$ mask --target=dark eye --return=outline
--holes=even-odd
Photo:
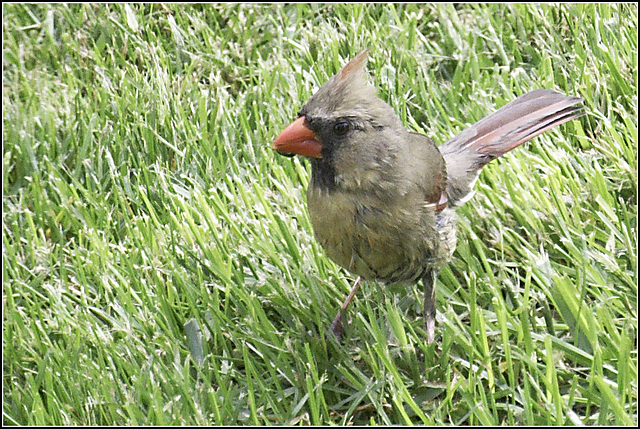
[[[343,136],[349,132],[351,127],[350,128],[350,123],[346,121],[339,121],[334,124],[333,129],[334,133],[339,136]]]

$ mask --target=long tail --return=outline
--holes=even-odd
[[[483,119],[439,147],[446,163],[448,180],[447,193],[449,204],[460,205],[472,196],[473,186],[482,167],[489,162],[547,130],[568,121],[584,115],[582,98],[565,96],[548,90],[539,89],[520,96],[494,113]]]

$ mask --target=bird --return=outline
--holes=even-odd
[[[363,280],[392,284],[397,283],[422,284],[424,289],[424,317],[428,344],[434,343],[436,316],[436,280],[441,269],[452,259],[457,240],[455,209],[473,197],[473,188],[483,166],[543,132],[584,114],[583,98],[563,95],[546,89],[537,89],[520,96],[439,146],[423,134],[408,131],[393,108],[377,95],[377,89],[368,83],[366,69],[369,48],[357,55],[323,85],[302,105],[297,118],[273,140],[272,149],[284,156],[300,155],[310,160],[311,173],[306,196],[308,212],[315,238],[330,259],[358,277],[350,293],[331,324],[331,330],[339,339],[344,330],[342,318]]]

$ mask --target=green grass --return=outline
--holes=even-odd
[[[551,425],[637,425],[637,6],[633,4],[514,5],[174,5],[3,4],[3,423],[26,425],[388,424]],[[341,343],[324,335],[354,278],[328,260],[312,236],[304,195],[310,172],[305,160],[280,157],[269,148],[274,138],[293,118],[304,101],[351,57],[370,46],[370,79],[411,130],[419,130],[439,143],[528,90],[546,88],[584,97],[588,115],[543,135],[484,168],[474,199],[460,210],[459,244],[453,261],[440,275],[436,345],[426,346],[419,288],[365,283],[348,314],[352,320]]]

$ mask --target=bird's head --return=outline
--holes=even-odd
[[[315,164],[321,164],[344,179],[352,174],[360,180],[366,178],[366,171],[379,170],[394,155],[390,143],[398,133],[406,132],[399,118],[390,106],[378,97],[376,89],[367,83],[365,68],[369,50],[365,50],[353,59],[319,89],[300,109],[297,119],[287,127],[274,141],[272,147],[279,153],[286,156],[301,155],[315,160]]]

